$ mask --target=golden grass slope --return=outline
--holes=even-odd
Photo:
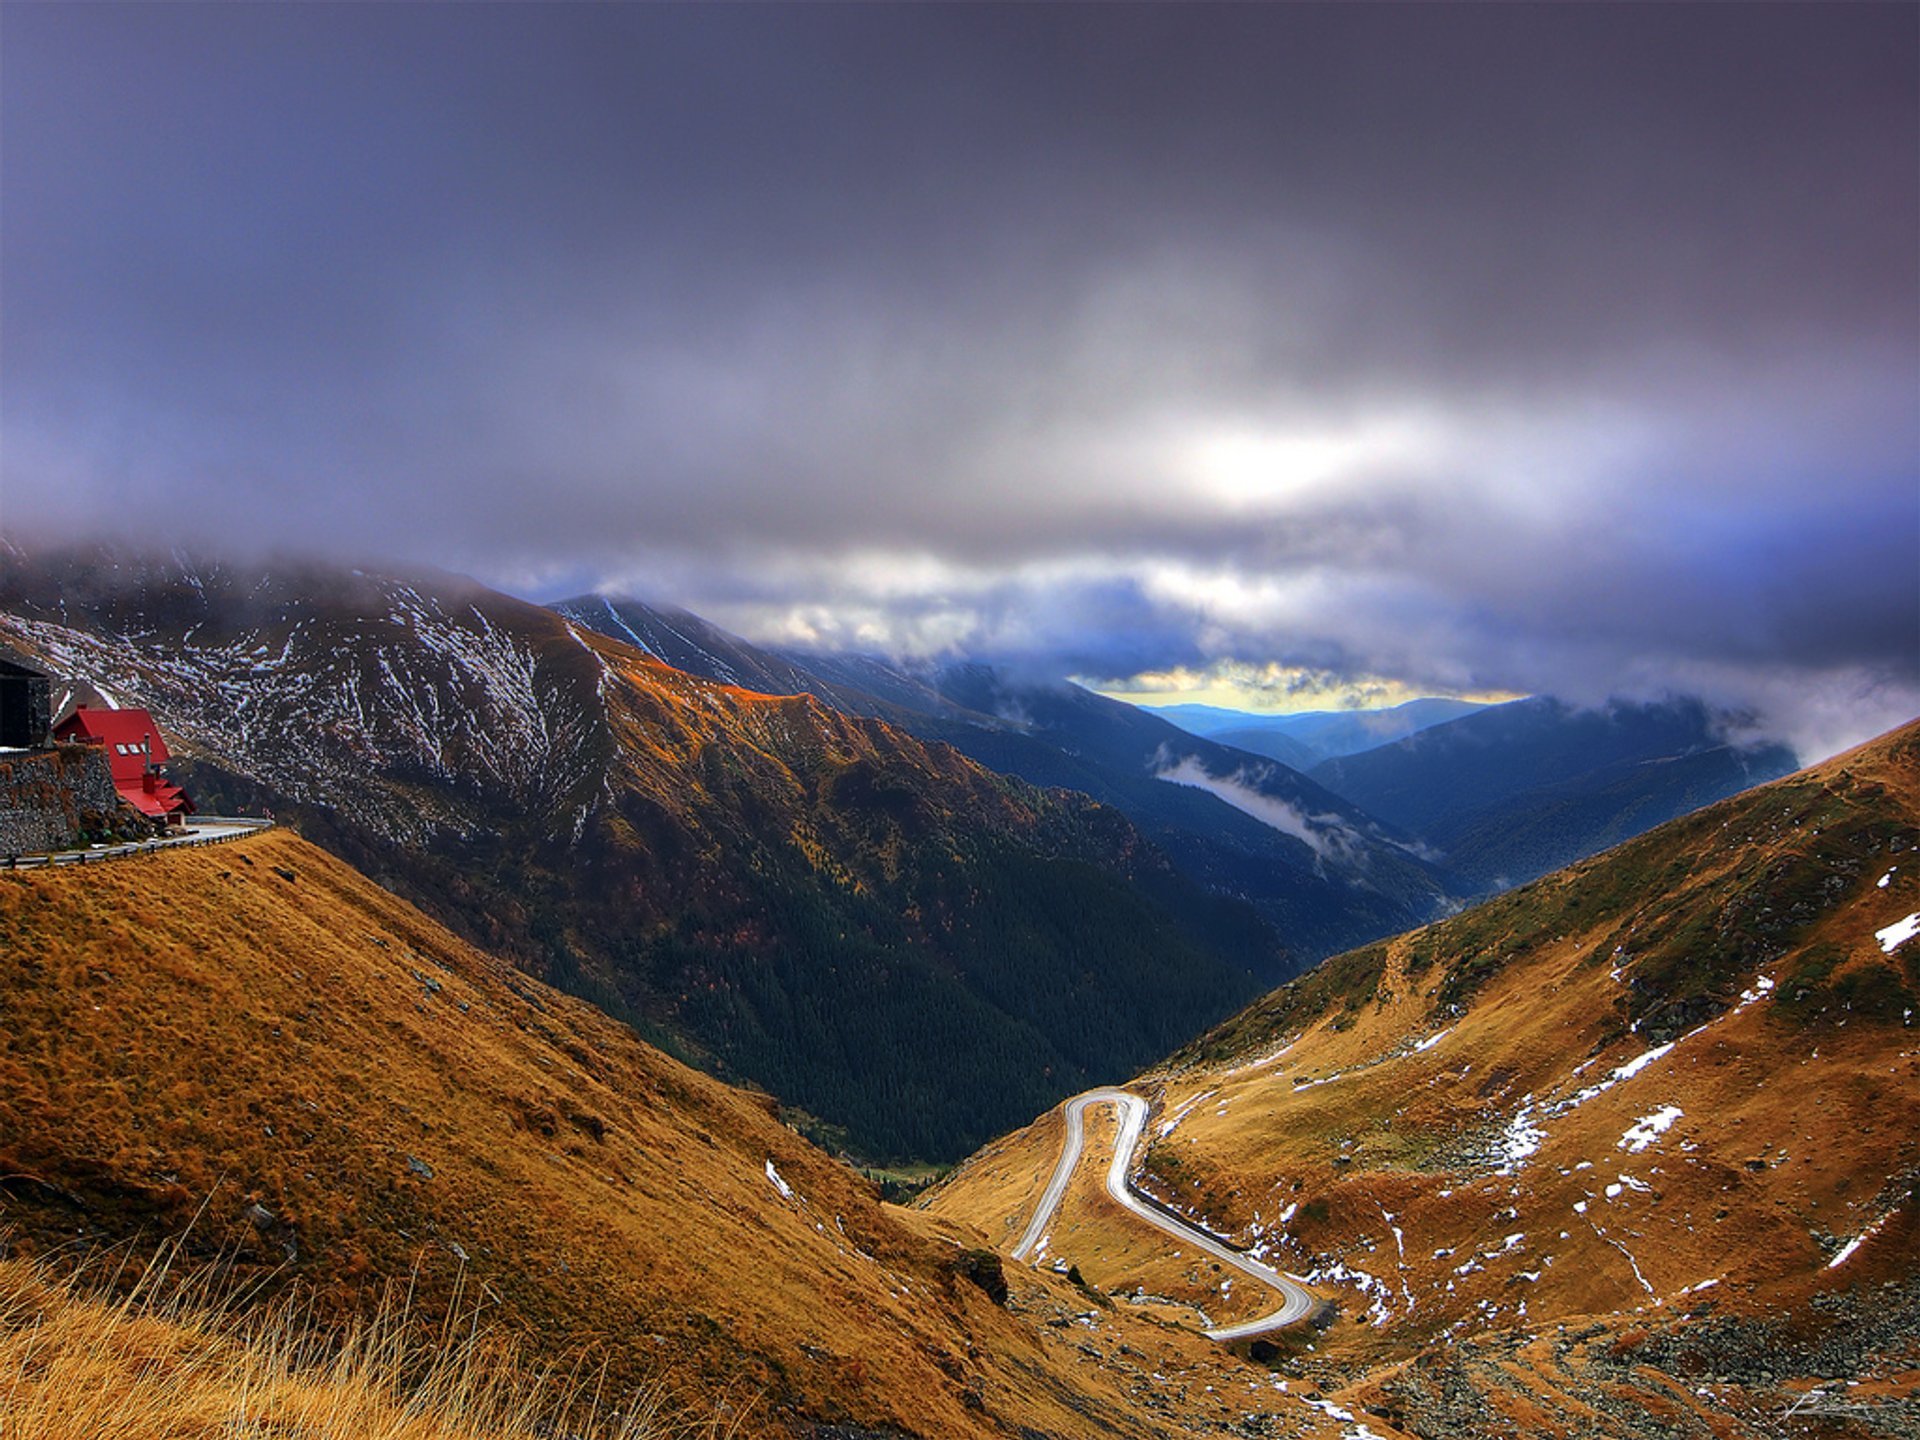
[[[520,1360],[509,1338],[478,1323],[423,1334],[397,1286],[374,1313],[342,1334],[329,1333],[295,1300],[247,1310],[231,1286],[224,1295],[206,1272],[184,1279],[162,1261],[147,1268],[131,1295],[111,1300],[98,1293],[105,1275],[57,1272],[49,1263],[0,1259],[0,1433],[12,1440],[224,1440],[239,1435],[350,1436],[355,1440],[517,1440],[534,1434],[573,1434],[583,1440],[714,1440],[749,1433],[744,1409],[696,1420],[675,1412],[656,1388],[624,1394],[577,1375],[563,1383]]]
[[[1822,1379],[1907,1413],[1920,1375],[1920,1121],[1920,938],[1885,950],[1881,932],[1920,909],[1920,725],[1707,810],[1443,923],[1338,958],[1252,1007],[1135,1084],[1155,1102],[1143,1185],[1338,1298],[1344,1314],[1310,1354],[1295,1340],[1308,1372],[1417,1434],[1755,1434]],[[1104,1286],[1138,1285],[1220,1313],[1220,1278],[1167,1259],[1090,1190],[1069,1195],[1052,1251]],[[1045,1176],[1059,1132],[1051,1117],[973,1158],[930,1203],[1010,1244]]]
[[[827,1420],[882,1434],[932,1437],[1186,1434],[1270,1410],[1291,1416],[1274,1434],[1312,1433],[1325,1419],[1192,1334],[1111,1312],[1055,1276],[1018,1275],[1006,1308],[963,1275],[965,1228],[880,1206],[869,1184],[777,1123],[771,1100],[730,1089],[661,1055],[597,1012],[474,950],[346,866],[283,830],[232,845],[62,871],[0,874],[0,1221],[15,1256],[63,1257],[103,1242],[128,1242],[136,1255],[193,1225],[177,1267],[223,1262],[265,1297],[294,1293],[326,1325],[374,1311],[389,1280],[410,1276],[417,1315],[441,1316],[464,1294],[536,1363],[585,1366],[615,1388],[661,1380],[702,1414],[718,1403],[753,1405],[755,1435],[805,1435]]]

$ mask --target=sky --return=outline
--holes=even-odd
[[[1387,702],[1414,694],[1702,695],[1821,755],[1920,711],[1920,6],[1898,5],[985,6],[72,5],[0,5],[0,532],[32,542],[96,534],[439,564],[538,600],[598,587],[675,602],[761,641],[914,654],[962,652],[1087,678],[1112,692],[1295,709]]]

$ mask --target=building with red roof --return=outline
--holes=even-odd
[[[164,776],[163,767],[171,755],[150,714],[143,709],[96,709],[80,707],[53,728],[56,740],[103,745],[108,755],[114,787],[123,801],[151,819],[167,825],[181,824],[196,808],[183,790]]]

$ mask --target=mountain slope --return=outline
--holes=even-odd
[[[1447,903],[1447,882],[1385,827],[1284,765],[1193,736],[1147,712],[1072,686],[1019,683],[985,665],[945,664],[913,669],[864,656],[775,654],[712,627],[635,601],[588,596],[560,608],[605,635],[640,634],[697,672],[715,677],[747,670],[858,713],[879,714],[898,727],[953,746],[983,765],[1042,786],[1075,789],[1120,810],[1189,877],[1216,895],[1249,904],[1268,922],[1292,958],[1262,975],[1270,983],[1333,951],[1428,919]],[[674,645],[667,631],[699,635],[699,647]]]
[[[1229,747],[1274,760],[1304,774],[1327,757],[1326,754],[1289,735],[1268,727],[1239,725],[1208,732],[1181,725],[1183,729]],[[1181,723],[1176,717],[1164,715],[1164,711],[1154,711],[1177,725]]]
[[[1326,787],[1436,847],[1451,870],[1482,885],[1498,886],[1530,879],[1718,799],[1791,771],[1798,762],[1781,746],[1736,747],[1718,736],[1713,716],[1696,700],[1674,700],[1658,704],[1613,703],[1599,709],[1579,709],[1539,696],[1490,708],[1437,725],[1394,743],[1317,765],[1310,774]]]
[[[779,653],[759,648],[689,612],[623,598],[589,595],[556,603],[549,608],[582,627],[627,643],[673,668],[752,691],[772,695],[810,695],[847,714],[877,717],[897,723],[914,713],[954,711],[935,691],[908,678],[864,674],[857,679],[838,680]],[[894,701],[861,685],[861,678],[878,681],[882,689],[899,689],[903,697]]]
[[[1216,1395],[1250,1388],[1247,1376],[1205,1341],[1121,1316],[1078,1322],[1087,1300],[1062,1279],[1016,1273],[1005,1305],[970,1233],[878,1204],[871,1186],[778,1123],[771,1100],[729,1089],[653,1050],[607,1017],[480,952],[284,827],[234,844],[0,879],[0,1212],[10,1259],[74,1260],[87,1245],[119,1245],[104,1267],[130,1276],[162,1236],[187,1237],[174,1271],[219,1265],[232,1318],[289,1289],[327,1326],[364,1313],[396,1282],[423,1332],[444,1338],[441,1317],[460,1296],[464,1324],[490,1345],[512,1342],[558,1377],[601,1375],[609,1398],[654,1380],[746,1435],[841,1440],[851,1435],[964,1440],[1027,1434],[1150,1437],[1214,1432]],[[175,1343],[158,1320],[138,1320],[109,1333],[104,1360],[126,1355],[132,1381],[169,1391]],[[270,1418],[271,1394],[248,1395],[247,1433],[297,1433]],[[72,1332],[64,1320],[34,1346],[28,1382]],[[165,1435],[234,1433],[230,1410]],[[1165,1414],[1165,1399],[1190,1388],[1196,1401],[1187,1417]],[[1304,1408],[1284,1397],[1253,1395],[1246,1410]],[[1161,1412],[1140,1405],[1139,1390],[1158,1389]],[[44,1305],[8,1316],[29,1325]]]
[[[1823,1378],[1859,1381],[1855,1399],[1905,1402],[1920,1375],[1920,1139],[1910,1120],[1920,1083],[1920,722],[1822,766],[1740,795],[1429,928],[1335,958],[1189,1046],[1135,1084],[1155,1105],[1142,1183],[1175,1207],[1340,1296],[1345,1314],[1306,1371],[1410,1434],[1774,1435],[1778,1414]],[[1052,1122],[989,1148],[956,1173],[932,1207],[1009,1237],[1051,1161]],[[1133,1283],[1219,1309],[1218,1277],[1138,1257],[1117,1273],[1103,1259],[1132,1243],[1097,1206],[1056,1222],[1052,1254],[1078,1262],[1095,1284]]]
[[[1148,712],[1071,685],[1022,685],[987,666],[954,665],[937,672],[941,694],[972,711],[1014,717],[1015,727],[953,740],[987,764],[1042,784],[1070,783],[1123,810],[1169,855],[1212,886],[1247,898],[1271,920],[1291,949],[1309,961],[1353,943],[1421,923],[1446,904],[1446,881],[1402,839],[1362,810],[1287,767],[1190,734]]]
[[[951,1157],[1063,1093],[1135,1066],[1244,1001],[1269,945],[1252,916],[1196,891],[1113,810],[990,774],[952,750],[802,698],[769,698],[695,678],[571,626],[557,615],[447,576],[390,577],[310,565],[247,569],[89,553],[33,562],[16,555],[0,577],[0,632],[57,671],[149,707],[193,764],[180,767],[204,806],[264,804],[458,930],[728,1074],[751,1079],[850,1135],[872,1157]]]

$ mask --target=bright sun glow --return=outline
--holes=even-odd
[[[1082,683],[1109,697],[1149,708],[1178,704],[1198,704],[1257,713],[1292,713],[1318,711],[1383,709],[1422,697],[1454,698],[1490,705],[1522,697],[1516,692],[1485,690],[1455,690],[1430,685],[1416,686],[1385,676],[1344,674],[1296,666],[1223,660],[1203,668],[1176,667],[1120,679],[1083,679]]]
[[[1375,473],[1436,457],[1442,448],[1439,430],[1432,422],[1410,416],[1374,418],[1343,429],[1272,432],[1249,428],[1212,435],[1194,445],[1190,465],[1194,480],[1206,493],[1231,507],[1256,509],[1284,505],[1341,483],[1363,483]]]

